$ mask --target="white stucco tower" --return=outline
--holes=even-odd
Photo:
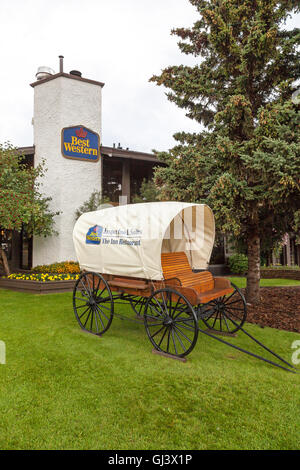
[[[94,190],[101,190],[101,158],[99,149],[99,158],[89,156],[96,150],[87,151],[85,147],[89,146],[89,140],[82,138],[86,133],[85,129],[92,132],[92,137],[97,134],[101,140],[101,95],[103,83],[83,78],[79,72],[74,71],[69,74],[64,73],[61,58],[60,67],[60,72],[56,74],[40,74],[39,79],[30,85],[34,88],[34,116],[33,120],[35,153],[33,158],[35,166],[44,160],[47,171],[42,181],[41,191],[47,196],[51,197],[50,207],[52,211],[61,211],[55,219],[58,236],[43,238],[35,236],[33,240],[33,266],[67,260],[76,260],[72,237],[72,233],[75,221],[75,212],[89,197]],[[73,152],[88,153],[81,158],[75,153],[70,157],[63,155],[63,129],[72,127],[79,137],[76,143],[77,147],[72,147]]]

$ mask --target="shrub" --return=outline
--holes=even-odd
[[[238,274],[243,274],[247,273],[248,269],[248,258],[245,254],[238,253],[229,257],[229,260],[228,260],[231,273]]]
[[[33,268],[32,267],[32,271],[42,273],[70,273],[75,274],[80,273],[80,269],[79,264],[78,262],[70,261],[65,261],[63,262],[59,262],[48,265],[40,265]]]

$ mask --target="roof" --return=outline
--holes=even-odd
[[[40,80],[38,80],[30,84],[30,86],[34,87],[44,83],[55,79],[59,77],[63,77],[75,80],[77,80],[89,83],[100,86],[100,87],[104,87],[105,84],[101,82],[81,77],[77,76],[78,75],[68,74],[63,72],[59,72],[48,77]]]
[[[126,158],[145,161],[155,162],[159,162],[159,161],[155,155],[151,153],[141,152],[122,149],[121,149],[114,147],[101,146],[100,148],[100,152],[102,155],[106,155],[109,157]]]
[[[159,161],[154,154],[143,152],[134,151],[122,149],[114,148],[116,147],[100,146],[100,154],[110,157],[125,158],[151,162],[155,163],[155,162],[159,163]],[[30,155],[34,155],[35,151],[35,146],[27,146],[18,148],[18,153],[25,156]]]
[[[30,155],[34,155],[35,151],[35,146],[27,146],[25,147],[18,147],[18,151],[19,155],[25,156]]]

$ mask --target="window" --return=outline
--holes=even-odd
[[[103,193],[103,197],[108,197],[111,202],[119,202],[119,198],[122,194],[122,161],[115,160],[112,158],[103,158],[103,187],[102,189]]]

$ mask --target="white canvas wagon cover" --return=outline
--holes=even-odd
[[[82,270],[97,272],[104,274],[109,274],[159,280],[163,280],[163,275],[161,263],[161,253],[184,251],[187,255],[192,268],[199,269],[207,268],[214,242],[215,231],[214,216],[208,205],[177,202],[152,202],[110,207],[97,211],[85,213],[77,220],[73,233],[74,244],[79,263]]]

